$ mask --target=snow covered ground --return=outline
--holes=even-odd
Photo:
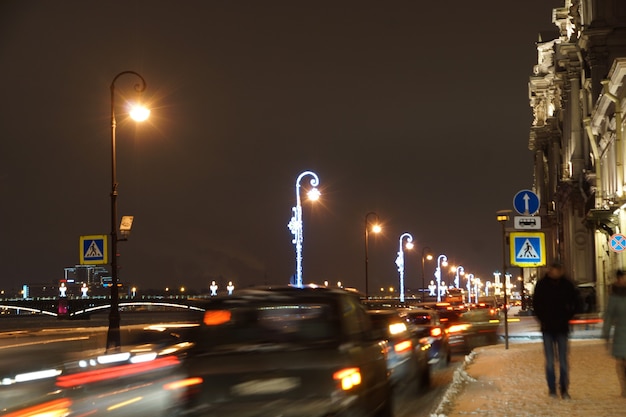
[[[610,355],[603,340],[597,339],[572,339],[570,343],[570,388],[571,400],[556,399],[549,397],[544,372],[544,360],[541,339],[536,339],[521,341],[512,339],[507,350],[503,344],[477,348],[470,355],[466,356],[464,364],[455,373],[454,380],[437,409],[430,417],[462,417],[471,416],[494,417],[602,417],[626,415],[626,398],[621,397],[614,359]]]

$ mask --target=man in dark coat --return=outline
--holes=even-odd
[[[545,358],[545,372],[550,396],[557,397],[555,362],[555,357],[558,357],[559,365],[559,383],[561,398],[566,399],[571,398],[568,392],[569,382],[568,351],[568,338],[570,330],[569,322],[576,313],[579,307],[579,300],[578,291],[575,285],[565,274],[563,265],[559,263],[554,263],[550,267],[546,275],[536,283],[533,299],[534,312],[541,325]]]

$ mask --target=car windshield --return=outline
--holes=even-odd
[[[254,303],[234,306],[227,309],[208,309],[204,316],[204,325],[201,329],[203,345],[216,349],[227,349],[237,345],[306,344],[313,342],[333,340],[339,338],[339,326],[332,311],[331,305],[322,303],[294,304]]]

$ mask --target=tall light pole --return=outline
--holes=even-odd
[[[379,219],[378,215],[374,212],[368,212],[365,217],[365,296],[367,300],[369,293],[369,287],[368,266],[369,258],[368,260],[369,244],[369,232],[371,227],[372,232],[377,233],[381,232],[381,227],[379,223]],[[375,223],[372,224],[369,220],[370,217],[374,217]]]
[[[455,286],[456,288],[460,288],[460,276],[464,275],[464,267],[462,266],[458,266],[456,267],[455,276]]]
[[[294,236],[292,242],[295,246],[296,252],[296,281],[295,285],[299,288],[303,288],[302,269],[302,247],[303,237],[302,212],[300,192],[301,185],[300,184],[301,180],[306,176],[311,176],[310,184],[313,188],[307,192],[310,200],[317,200],[320,195],[320,191],[316,188],[319,184],[319,178],[316,173],[309,171],[304,171],[297,177],[295,186],[296,196],[296,206],[292,208],[292,217],[288,225],[288,227]]]
[[[107,335],[106,352],[119,350],[121,345],[120,330],[119,295],[118,280],[117,249],[118,240],[117,227],[117,205],[118,187],[116,169],[116,126],[115,103],[115,83],[119,77],[127,74],[132,75],[139,79],[140,83],[136,84],[134,88],[139,93],[145,92],[146,87],[146,83],[143,77],[135,71],[123,71],[115,76],[110,86],[111,116],[111,181],[112,185],[111,196],[111,216],[110,220],[111,254],[111,304],[109,316],[109,325]],[[138,121],[144,120],[149,116],[149,111],[145,109],[139,110],[134,110],[130,112],[132,118]]]
[[[435,275],[437,286],[437,301],[440,302],[441,300],[441,293],[440,289],[441,281],[441,266],[447,266],[447,256],[443,254],[442,254],[438,256],[437,261],[437,267],[434,275]]]
[[[467,275],[467,285],[468,297],[468,301],[467,299],[468,304],[471,304],[471,286],[474,279],[474,274],[470,273],[468,274]]]
[[[501,224],[502,228],[502,254],[503,268],[502,272],[503,276],[506,276],[506,268],[507,264],[506,259],[506,223],[509,219],[509,215],[511,212],[511,210],[500,210],[496,212],[497,216],[497,221]],[[504,305],[504,319],[505,341],[505,349],[508,349],[509,345],[508,336],[508,322],[507,293],[507,289],[505,285],[505,288],[503,297]]]
[[[413,236],[409,233],[403,233],[399,239],[399,250],[397,254],[396,263],[399,273],[399,288],[400,302],[404,302],[405,298],[404,293],[404,247],[403,242],[406,237],[406,249],[412,249],[413,245]]]
[[[424,247],[422,250],[421,262],[422,286],[422,293],[425,293],[426,288],[425,279],[425,259],[432,260],[433,258],[432,254],[431,253],[432,249],[428,247]]]

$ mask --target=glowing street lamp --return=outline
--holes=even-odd
[[[320,191],[316,188],[319,184],[319,178],[316,173],[309,171],[304,171],[297,177],[295,186],[296,194],[296,206],[292,208],[292,212],[293,216],[288,224],[288,227],[294,236],[292,242],[295,246],[296,252],[296,285],[299,289],[303,287],[302,270],[302,247],[303,237],[302,212],[300,192],[300,181],[306,176],[311,176],[310,184],[313,188],[307,193],[309,199],[313,201],[317,200],[320,195]]]
[[[368,212],[365,217],[365,295],[367,300],[369,293],[369,288],[368,265],[369,237],[369,232],[371,227],[372,232],[376,233],[380,233],[381,227],[379,223],[379,219],[378,215],[374,212]],[[375,223],[370,223],[369,219],[372,215],[375,219]]]
[[[455,286],[456,288],[460,288],[460,276],[462,276],[465,274],[463,266],[458,266],[456,267],[455,276]]]
[[[399,284],[400,302],[404,302],[405,299],[404,294],[404,247],[403,242],[406,237],[406,249],[413,249],[413,236],[409,233],[403,233],[399,239],[399,250],[397,254],[397,257],[395,262],[398,268],[399,274]]]
[[[436,279],[437,287],[437,301],[440,302],[441,300],[441,266],[446,267],[447,265],[447,256],[443,254],[442,254],[438,256],[437,261],[437,267],[435,272],[434,275]]]
[[[123,71],[115,76],[110,86],[111,116],[111,168],[112,180],[110,224],[111,228],[110,232],[111,240],[111,272],[112,276],[111,289],[111,304],[109,318],[109,325],[107,334],[106,349],[107,353],[113,351],[119,351],[121,346],[120,327],[119,299],[117,253],[118,238],[117,225],[117,204],[118,188],[116,168],[116,127],[115,104],[115,83],[119,77],[127,74],[132,75],[138,78],[141,83],[135,84],[135,90],[139,93],[145,92],[146,87],[146,83],[143,77],[135,71]],[[129,114],[138,121],[142,121],[146,119],[150,113],[149,110],[136,108],[131,110]]]

